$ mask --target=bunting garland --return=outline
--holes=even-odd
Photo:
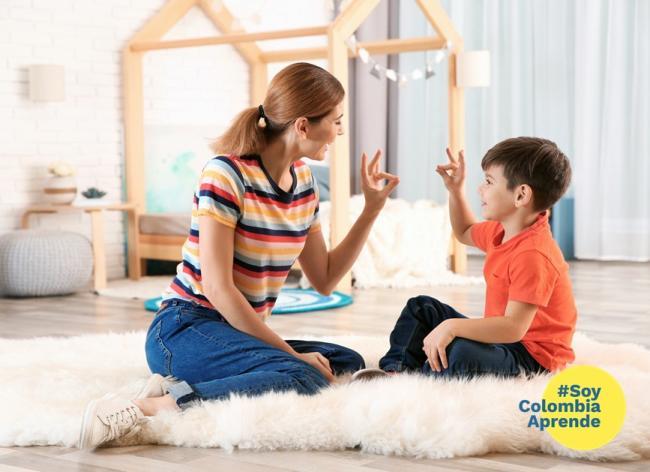
[[[443,49],[437,50],[432,60],[428,61],[426,65],[422,68],[416,68],[409,72],[405,72],[397,71],[391,68],[386,68],[373,59],[365,48],[359,47],[356,36],[354,34],[346,40],[346,44],[349,50],[359,57],[361,61],[369,66],[369,73],[377,79],[385,78],[397,83],[401,86],[405,85],[410,80],[419,80],[423,79],[427,80],[436,75],[434,67],[442,62],[448,55],[451,48],[451,42],[448,40]]]

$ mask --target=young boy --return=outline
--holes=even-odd
[[[450,217],[455,237],[463,243],[477,247],[486,253],[483,273],[487,284],[484,318],[469,319],[447,305],[431,297],[421,296],[408,300],[390,336],[390,349],[380,361],[380,369],[359,371],[354,378],[365,379],[392,372],[422,372],[432,375],[471,377],[486,374],[510,376],[560,370],[575,358],[571,345],[577,316],[566,262],[552,237],[548,221],[548,210],[567,190],[572,175],[569,161],[553,142],[542,138],[520,137],[502,141],[489,150],[481,163],[486,178],[479,188],[483,216],[487,221],[477,222],[465,198],[465,158],[462,150],[456,159],[447,148],[449,163],[436,168],[449,192]]]

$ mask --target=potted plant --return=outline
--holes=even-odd
[[[74,167],[66,162],[60,161],[52,164],[48,167],[49,176],[45,183],[43,190],[47,201],[52,204],[61,205],[71,204],[76,197],[77,190]]]
[[[82,196],[84,196],[86,199],[91,200],[97,201],[103,198],[106,194],[106,192],[95,187],[90,187],[84,191],[81,192]]]

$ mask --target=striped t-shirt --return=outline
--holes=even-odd
[[[294,162],[290,170],[293,180],[291,190],[283,191],[270,176],[258,155],[245,156],[218,156],[209,161],[204,168],[194,195],[190,232],[182,250],[182,261],[178,266],[176,276],[165,293],[164,299],[179,298],[192,301],[206,307],[215,309],[202,291],[199,246],[200,233],[199,216],[208,216],[234,229],[234,246],[233,277],[234,283],[258,314],[264,318],[269,315],[291,267],[303,249],[308,233],[320,230],[317,189],[309,167],[301,161]]]

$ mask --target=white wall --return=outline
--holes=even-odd
[[[24,206],[42,203],[42,181],[47,175],[46,166],[53,161],[64,160],[76,166],[79,189],[96,186],[108,191],[107,199],[120,200],[122,191],[123,151],[121,108],[121,83],[120,50],[127,40],[162,4],[162,0],[130,1],[3,0],[0,4],[0,189],[0,234],[18,228],[20,215]],[[33,103],[28,98],[27,66],[36,63],[52,63],[65,65],[66,101],[57,103]],[[106,234],[109,277],[121,276],[124,272],[123,227],[120,215],[111,213],[107,215]],[[42,225],[88,232],[88,223],[79,216],[61,217],[41,218]]]
[[[164,4],[164,0],[0,0],[0,234],[19,228],[21,211],[27,206],[42,203],[42,185],[48,163],[59,160],[69,161],[77,168],[78,189],[96,186],[108,192],[107,199],[122,200],[124,175],[121,88],[121,49],[131,36]],[[145,126],[191,126],[214,127],[214,133],[205,139],[217,136],[238,111],[248,104],[248,68],[231,47],[223,46],[154,52],[145,56]],[[268,2],[252,1],[246,4],[249,11],[240,14],[246,18],[259,14],[264,19],[256,26],[267,28],[292,27],[287,22],[322,24],[330,15],[322,1],[301,2],[293,0],[277,3],[271,16],[263,14]],[[27,67],[35,62],[65,65],[66,100],[58,103],[33,103],[28,98]],[[125,274],[124,229],[121,214],[107,213],[106,236],[109,278],[121,277]],[[192,10],[166,37],[175,38],[218,34],[198,10]],[[43,216],[34,221],[35,226],[62,228],[89,234],[87,216]],[[234,2],[227,2],[228,7],[235,7]],[[206,160],[210,154],[206,145]]]

